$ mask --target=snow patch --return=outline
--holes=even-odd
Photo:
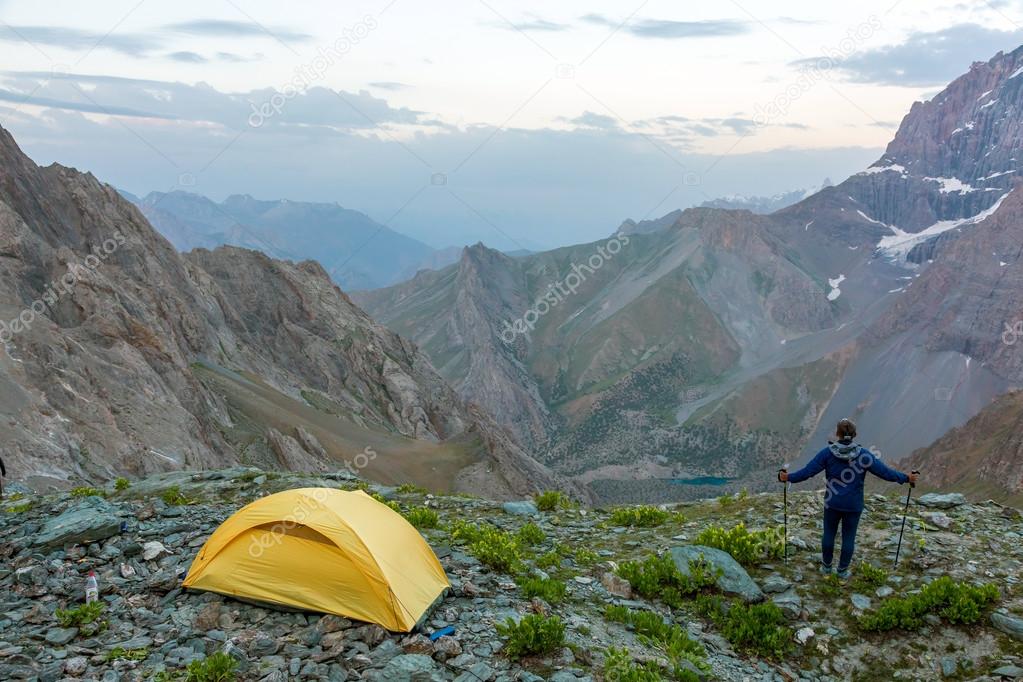
[[[895,234],[883,238],[878,242],[877,250],[895,260],[903,260],[915,245],[947,231],[978,223],[992,215],[1011,192],[1011,191],[1004,194],[989,208],[971,217],[961,219],[940,221],[916,233],[910,233],[893,226],[889,226]]]
[[[869,222],[891,229],[897,229],[892,226],[870,217],[861,210],[857,210],[857,213],[863,218]]]
[[[809,228],[814,222],[814,220],[812,220],[807,223],[806,224],[804,228],[806,232]]]
[[[1010,75],[1007,80],[1010,79],[1014,78],[1018,76],[1023,73],[1023,66],[1019,68]]]
[[[984,109],[988,107],[992,106],[999,101],[997,98],[987,102],[979,107],[980,109]]]
[[[992,90],[988,90],[980,95],[977,99],[978,101],[982,99],[994,91]]]
[[[839,285],[847,279],[843,274],[839,274],[837,278],[832,279],[828,279],[828,283],[832,290],[827,295],[827,300],[832,301],[838,299],[841,294],[841,291]]]
[[[938,183],[942,186],[938,189],[941,193],[968,192],[976,191],[977,190],[968,184],[963,182],[957,178],[931,177],[925,177],[924,180]]]
[[[890,171],[901,173],[904,177],[907,173],[905,167],[899,164],[893,164],[886,166],[872,166],[865,170],[857,174],[862,175],[871,175]]]

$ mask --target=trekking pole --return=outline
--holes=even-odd
[[[906,501],[904,511],[896,554],[894,564],[894,568],[897,568],[900,554],[902,541],[906,523],[906,519],[910,502],[912,491],[916,484],[911,482],[910,487],[907,493]],[[912,474],[918,474],[918,471],[914,470]]]
[[[783,489],[784,527],[783,550],[784,561],[787,563],[787,544],[788,507],[787,498],[788,480],[783,481]],[[788,464],[786,463],[779,471],[779,475],[783,472],[787,474],[788,470]]]

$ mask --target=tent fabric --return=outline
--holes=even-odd
[[[339,615],[378,624],[391,631],[409,632],[450,584],[439,561],[420,533],[397,512],[361,491],[348,492],[329,488],[306,488],[285,491],[256,500],[233,514],[210,536],[191,565],[183,586],[247,599]]]

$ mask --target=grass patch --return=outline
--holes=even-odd
[[[419,529],[433,529],[438,527],[439,523],[439,515],[435,510],[425,507],[413,507],[406,512],[404,516],[409,523]]]
[[[949,576],[942,576],[923,587],[919,593],[885,600],[878,609],[861,617],[859,621],[860,626],[867,631],[916,630],[925,625],[924,616],[930,613],[936,614],[953,624],[970,624],[980,621],[1000,597],[999,589],[993,584],[975,585],[953,581]]]
[[[710,668],[706,660],[707,654],[703,646],[698,642],[691,639],[686,631],[679,625],[667,622],[658,614],[648,611],[634,611],[622,606],[609,606],[605,611],[605,619],[611,622],[617,622],[626,625],[635,631],[641,642],[658,650],[667,656],[672,666],[672,676],[676,679],[688,679],[682,676],[687,672],[692,676],[692,672],[683,666],[683,662],[688,662],[704,673],[709,672]]]
[[[517,533],[517,540],[524,546],[532,546],[540,544],[546,540],[546,536],[542,530],[534,522],[530,521],[523,525]]]
[[[118,646],[107,652],[104,658],[106,662],[110,663],[118,660],[139,661],[145,660],[149,655],[149,650],[147,647],[131,649],[126,649],[122,647]]]
[[[727,640],[738,650],[767,659],[782,660],[792,648],[792,633],[780,608],[772,602],[748,605],[737,600],[727,601],[719,595],[701,595],[697,601],[697,610],[699,614],[713,623]]]
[[[887,582],[888,576],[887,570],[877,567],[865,562],[861,562],[855,571],[852,582],[852,586],[855,591],[864,592],[875,590],[883,585]]]
[[[565,582],[558,580],[549,578],[545,579],[537,577],[522,578],[519,582],[519,586],[525,597],[531,599],[537,596],[550,604],[558,604],[564,601],[567,591],[567,586]]]
[[[522,553],[521,546],[516,536],[501,530],[489,524],[477,525],[458,520],[452,529],[451,535],[453,540],[466,542],[469,552],[485,565],[494,570],[506,573],[518,573],[522,567]]]
[[[496,629],[500,635],[508,639],[503,649],[509,658],[516,659],[526,656],[548,654],[562,647],[564,643],[565,625],[558,616],[545,616],[541,614],[531,614],[524,617],[517,623],[510,617],[505,624],[497,624]]]
[[[428,494],[429,491],[424,488],[413,483],[405,483],[397,486],[396,492],[400,494]]]
[[[175,485],[164,490],[161,494],[161,498],[166,505],[171,506],[177,506],[189,504],[189,499],[181,493],[179,486]]]
[[[7,513],[23,513],[28,511],[32,509],[35,504],[31,501],[27,501],[20,504],[14,505],[6,508]]]
[[[100,497],[105,497],[106,493],[99,489],[93,487],[83,486],[75,487],[70,490],[70,496],[80,498],[93,496]]]
[[[130,481],[126,478],[122,477],[118,477],[115,481],[114,487],[116,491],[121,492],[127,490],[130,486]]]
[[[640,506],[620,507],[613,509],[609,520],[610,524],[622,527],[654,527],[659,526],[670,520],[678,522],[685,521],[681,514],[669,512],[654,506],[642,505]]]
[[[648,599],[660,599],[666,604],[674,608],[681,607],[684,598],[701,592],[714,586],[718,577],[706,562],[700,561],[690,562],[690,576],[685,576],[679,571],[670,555],[650,555],[641,562],[633,561],[624,562],[618,569],[618,575],[628,580],[636,593]]]
[[[66,628],[78,628],[83,635],[91,636],[106,629],[106,621],[102,618],[106,607],[105,602],[97,601],[80,605],[76,607],[65,609],[57,609],[54,615],[60,625]]]
[[[750,531],[741,522],[729,530],[713,525],[706,528],[695,539],[694,544],[716,548],[729,553],[739,564],[752,565],[767,559],[782,558],[784,550],[784,536],[776,530]]]
[[[550,490],[539,493],[534,496],[534,502],[539,510],[548,512],[560,509],[565,509],[572,508],[574,505],[569,497],[561,491],[554,490]]]

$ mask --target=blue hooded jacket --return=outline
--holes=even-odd
[[[902,484],[908,482],[908,476],[885,465],[878,456],[861,446],[850,441],[838,441],[823,449],[801,469],[789,474],[788,480],[793,483],[805,481],[823,471],[826,471],[827,483],[824,499],[826,508],[849,512],[862,512],[864,508],[864,484],[867,471],[885,480]]]

